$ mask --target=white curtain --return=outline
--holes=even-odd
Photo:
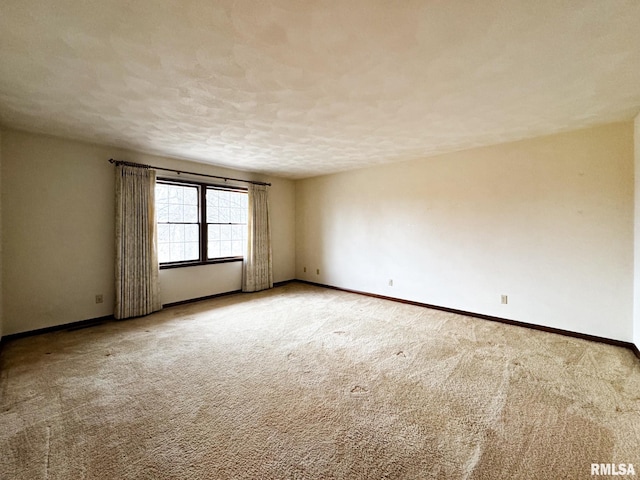
[[[158,278],[159,268],[157,254],[157,243],[155,209],[155,190],[156,176],[155,171],[145,168],[117,165],[116,170],[116,263],[115,270],[116,284],[115,319],[122,319],[145,315],[161,309]]]
[[[250,184],[248,192],[248,240],[243,265],[242,292],[255,292],[273,287],[272,266],[272,258],[268,204],[268,193],[267,186]]]

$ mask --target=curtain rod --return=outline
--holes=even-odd
[[[117,166],[122,165],[141,168],[152,168],[156,170],[171,172],[174,172],[178,174],[186,174],[199,176],[220,179],[226,181],[228,180],[266,186],[271,186],[271,183],[247,180],[240,179],[199,173],[180,170],[157,167],[150,165],[140,164],[131,162],[109,159],[109,162]]]

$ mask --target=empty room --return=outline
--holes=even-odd
[[[633,0],[509,1],[264,0],[177,1],[5,0],[0,3],[0,479],[531,479],[636,478],[640,473],[640,1]]]

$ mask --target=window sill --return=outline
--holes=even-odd
[[[217,264],[243,261],[243,257],[227,257],[223,258],[212,259],[202,262],[203,261],[181,262],[160,264],[159,266],[160,270],[179,268],[198,266],[210,265]]]

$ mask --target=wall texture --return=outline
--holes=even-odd
[[[631,342],[633,334],[633,124],[621,123],[397,164],[382,166],[299,181],[296,186],[296,277],[334,286],[390,296]],[[501,305],[501,295],[508,295],[508,304]]]
[[[172,159],[6,129],[2,138],[2,200],[4,303],[4,335],[109,315],[113,312],[114,288],[114,167],[106,161],[113,158],[211,174],[270,181],[272,227],[273,231],[274,281],[293,279],[295,260],[294,200],[295,196],[294,183],[289,180],[260,176]],[[182,269],[162,270],[161,275],[162,302],[167,303],[240,289],[240,262]],[[95,294],[104,294],[104,304],[95,304]]]

